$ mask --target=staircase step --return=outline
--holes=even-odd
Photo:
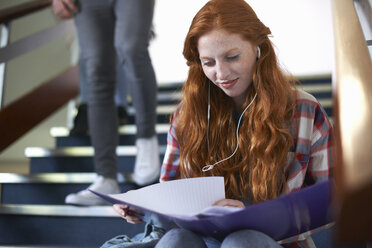
[[[170,105],[161,105],[156,107],[157,118],[156,123],[169,123],[170,121],[171,114],[176,110],[177,106],[178,105],[172,104]],[[135,118],[134,113],[135,115],[135,111],[134,107],[130,106],[129,106],[127,110],[128,112],[128,124],[135,124]]]
[[[300,85],[297,85],[297,88],[299,88],[311,94],[317,99],[324,109],[329,117],[332,117],[333,115],[332,109],[333,107],[332,84],[332,80],[331,75],[321,75],[317,76],[303,77],[298,77],[299,82],[300,80]]]
[[[164,83],[158,84],[158,95],[161,92],[181,92],[181,90],[183,86],[184,82],[170,82],[168,83]]]
[[[170,122],[170,118],[172,113],[176,110],[177,106],[177,104],[172,101],[168,103],[163,105],[158,105],[156,109],[156,113],[157,115],[156,119],[156,123],[161,123],[166,124]],[[127,107],[128,117],[128,124],[135,124],[135,110],[133,106],[129,106]]]
[[[326,99],[319,99],[318,97],[318,100],[321,106],[322,106],[329,117],[332,117],[333,115],[332,106],[333,108],[333,102],[332,98]]]
[[[332,91],[332,85],[329,83],[325,84],[308,84],[298,85],[297,88],[303,89],[303,90],[312,94],[321,93],[331,93]]]
[[[94,151],[92,147],[63,147],[50,149],[38,147],[27,147],[25,150],[25,154],[30,160],[30,173],[60,172],[94,172],[93,163],[93,157]],[[116,152],[118,156],[118,166],[119,172],[124,172],[128,173],[133,171],[137,150],[135,146],[118,146]],[[161,145],[159,148],[159,157],[161,163],[165,153],[166,147]]]
[[[331,74],[326,74],[324,75],[320,75],[302,76],[298,76],[297,78],[303,86],[304,85],[322,85],[326,84],[331,85],[332,83],[332,78]]]
[[[96,174],[94,173],[49,173],[27,174],[5,173],[0,173],[1,195],[1,203],[6,204],[64,204],[64,200],[67,195],[85,189],[94,181]],[[134,182],[132,174],[120,173],[118,175],[118,182],[122,192],[139,188]]]
[[[51,246],[56,245],[60,246],[81,247],[99,247],[106,241],[118,235],[125,234],[131,237],[144,231],[144,224],[135,225],[129,224],[115,213],[111,206],[78,207],[74,206],[58,205],[51,206],[49,205],[28,205],[0,204],[0,243],[4,245],[6,244],[15,245],[26,245]]]
[[[171,105],[178,104],[180,101],[182,97],[182,94],[179,90],[175,89],[173,90],[163,91],[157,93],[157,97],[158,105]]]
[[[69,132],[68,128],[64,127],[53,127],[50,131],[50,135],[56,139],[56,147],[82,146],[91,146],[90,137],[88,136],[69,136]],[[135,143],[137,130],[136,125],[124,125],[119,128],[119,145],[123,146],[128,145],[134,145]],[[156,124],[156,130],[158,137],[158,141],[160,145],[166,145],[167,139],[167,133],[170,127],[170,124]]]
[[[157,104],[158,106],[167,105],[173,105],[178,104],[182,97],[182,93],[179,90],[175,89],[174,90],[170,89],[169,90],[163,89],[163,90],[158,92],[157,95]],[[133,107],[133,103],[131,98],[129,96],[126,103],[127,107]]]

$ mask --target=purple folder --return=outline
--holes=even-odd
[[[241,210],[221,216],[210,216],[198,219],[188,219],[180,217],[169,216],[164,214],[156,213],[169,218],[175,222],[178,226],[221,240],[231,232],[241,229],[251,229],[263,232],[276,240],[280,240],[291,237],[327,224],[333,221],[331,207],[331,190],[332,180],[328,180],[302,189],[293,193],[260,203],[248,206]],[[92,191],[94,193],[112,203],[127,204],[109,196]],[[151,210],[138,206],[131,206],[146,211],[151,211]]]

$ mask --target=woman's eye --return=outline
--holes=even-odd
[[[213,62],[209,61],[205,61],[201,63],[203,64],[201,65],[206,66],[213,66]]]
[[[236,55],[232,56],[228,56],[227,59],[229,61],[233,61],[238,59],[239,57],[239,55]]]

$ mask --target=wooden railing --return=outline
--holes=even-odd
[[[10,104],[1,108],[0,113],[0,152],[21,137],[31,129],[65,104],[71,99],[77,96],[79,88],[78,79],[78,70],[77,66],[73,66],[59,75],[42,83],[23,96],[17,99]],[[20,55],[30,51],[59,38],[66,35],[75,33],[73,21],[64,21],[53,27],[39,32],[30,36],[1,48],[0,49],[0,63],[3,64]],[[21,17],[50,6],[52,0],[37,0],[0,11],[0,24],[6,25],[16,18]],[[23,68],[19,68],[20,72]]]
[[[34,12],[45,8],[46,7],[50,6],[52,0],[37,0],[39,1],[34,1],[23,3],[25,4],[15,5],[14,7],[10,7],[5,9],[1,9],[0,12],[0,23],[4,23],[29,14]]]
[[[333,13],[336,59],[336,73],[333,78],[334,91],[334,115],[336,131],[335,175],[336,183],[336,232],[337,240],[342,243],[366,243],[372,241],[372,110],[372,64],[366,41],[354,5],[353,1],[333,0]]]

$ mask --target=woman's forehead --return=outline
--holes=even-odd
[[[198,47],[199,53],[202,52],[202,53],[206,52],[210,53],[211,52],[215,52],[225,50],[239,49],[243,49],[252,47],[251,42],[243,39],[241,35],[234,33],[230,33],[226,31],[222,30],[213,30],[201,36],[198,40]]]

